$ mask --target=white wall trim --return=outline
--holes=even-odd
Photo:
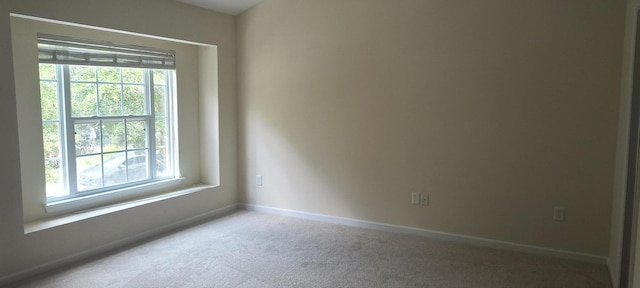
[[[247,210],[275,214],[338,224],[356,227],[372,229],[390,232],[414,235],[435,239],[486,247],[515,251],[580,261],[607,265],[607,257],[583,253],[523,244],[457,234],[418,228],[366,221],[362,220],[325,215],[284,209],[264,206],[249,204],[239,204],[239,207]]]
[[[60,267],[110,251],[138,242],[142,240],[168,232],[178,228],[192,224],[202,220],[221,216],[238,209],[238,204],[234,204],[210,211],[185,219],[181,220],[159,227],[122,239],[65,257],[51,261],[4,276],[0,277],[0,286],[24,279],[34,275]]]

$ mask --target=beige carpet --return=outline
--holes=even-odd
[[[423,238],[254,212],[240,211],[227,216],[203,223],[160,238],[34,278],[10,287],[137,287],[375,287],[610,287],[608,273],[605,266],[492,249],[468,246]]]

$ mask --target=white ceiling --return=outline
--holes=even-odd
[[[263,0],[176,0],[181,2],[197,6],[207,9],[228,14],[234,15],[238,15],[260,2]]]

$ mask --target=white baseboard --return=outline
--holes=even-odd
[[[284,209],[248,204],[239,204],[239,207],[248,210],[301,218],[350,226],[399,233],[415,235],[429,238],[473,245],[528,253],[593,263],[607,265],[607,257],[571,251],[515,243],[457,234],[411,227],[380,223],[348,218],[339,217]]]
[[[113,242],[84,251],[59,259],[51,261],[23,270],[4,276],[0,277],[0,286],[2,286],[41,273],[91,257],[138,242],[145,239],[185,226],[195,223],[202,220],[215,217],[220,216],[235,210],[239,207],[236,203],[231,205],[207,212],[185,219],[156,228],[137,234],[130,237]]]

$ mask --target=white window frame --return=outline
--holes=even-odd
[[[60,144],[60,162],[62,166],[62,176],[64,196],[46,197],[47,209],[56,205],[66,207],[71,202],[93,202],[92,198],[108,199],[123,193],[131,194],[142,193],[150,189],[172,186],[180,182],[177,158],[176,128],[174,123],[175,113],[174,101],[175,61],[173,52],[138,46],[132,46],[87,40],[79,40],[67,37],[39,34],[46,39],[38,41],[61,41],[62,45],[68,44],[75,58],[68,58],[69,54],[62,50],[41,50],[40,63],[54,65],[56,73],[56,80],[39,80],[57,83],[58,113],[58,120],[43,120],[43,124],[47,122],[58,122]],[[98,123],[101,131],[103,121],[123,121],[125,126],[125,143],[124,150],[115,152],[125,154],[124,160],[129,161],[129,152],[146,151],[146,160],[147,178],[105,187],[104,165],[101,165],[102,187],[80,191],[78,185],[76,159],[75,124],[86,122]],[[70,65],[81,65],[96,68],[103,67],[143,69],[145,110],[142,115],[101,116],[96,112],[96,116],[72,117]],[[131,149],[127,144],[126,120],[141,120],[146,124],[145,137],[146,144],[144,148]],[[165,78],[164,88],[166,115],[160,116],[155,114],[155,90],[153,70],[163,71]],[[155,126],[157,118],[164,118],[167,131],[166,146],[156,146]],[[161,148],[165,148],[167,152],[164,161],[170,165],[164,169],[172,169],[165,175],[157,175],[157,150]],[[88,155],[100,156],[101,164],[105,162],[104,156],[115,151],[105,152],[101,141],[100,151]],[[126,85],[121,77],[120,83],[111,83],[107,81],[100,81],[96,71],[95,85],[104,84],[115,84]],[[113,63],[92,62],[92,57],[99,56],[99,61],[104,61],[105,57],[113,57]],[[85,44],[98,47],[97,54],[90,50],[86,50]],[[99,91],[96,91],[96,109],[100,107]],[[134,56],[121,54],[122,50],[126,53],[135,52]],[[78,61],[78,55],[85,57],[86,61]],[[139,58],[139,64],[134,62]],[[80,50],[74,51],[78,46]]]

